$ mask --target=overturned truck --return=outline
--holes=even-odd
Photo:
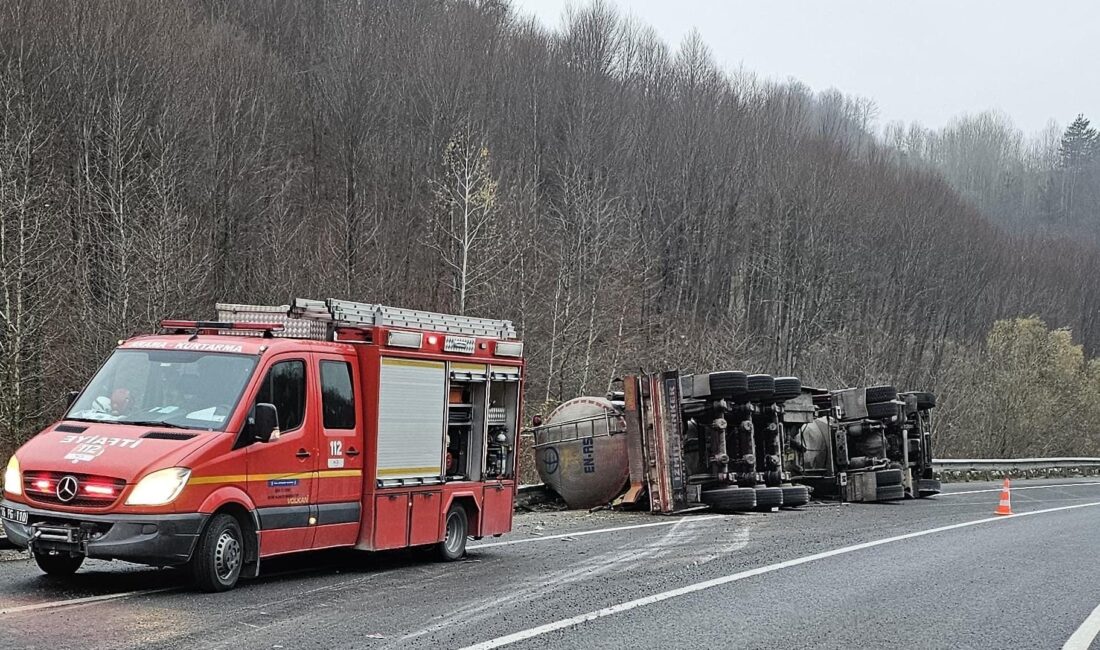
[[[624,376],[621,389],[604,397],[579,397],[562,404],[533,429],[537,467],[543,481],[574,508],[589,508],[612,503],[666,514],[704,507],[729,512],[799,507],[809,503],[811,490],[819,497],[861,502],[884,501],[936,494],[940,488],[932,473],[931,412],[936,400],[930,393],[898,393],[891,385],[833,391],[804,387],[798,378],[729,371],[694,374],[672,371]]]

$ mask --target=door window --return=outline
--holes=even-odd
[[[283,433],[296,429],[302,425],[304,419],[306,399],[305,378],[305,363],[301,360],[290,360],[276,363],[271,367],[260,388],[255,401],[259,403],[271,403],[277,408],[280,429]]]
[[[322,393],[323,423],[325,429],[354,429],[356,420],[351,368],[347,362],[333,361],[321,361],[320,366]]]

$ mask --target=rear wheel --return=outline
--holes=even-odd
[[[762,511],[770,511],[775,508],[781,508],[784,504],[784,492],[782,488],[778,487],[759,487],[755,488],[756,496],[757,510]]]
[[[80,567],[84,560],[84,556],[73,556],[67,553],[49,554],[51,553],[35,550],[34,555],[36,563],[43,572],[51,576],[60,577],[67,577],[73,575]]]
[[[749,400],[754,402],[770,400],[773,397],[775,389],[775,380],[771,375],[761,374],[756,374],[747,376],[747,396]]]
[[[190,566],[193,578],[199,589],[208,592],[220,592],[232,589],[238,581],[243,563],[245,547],[240,525],[234,517],[228,514],[221,513],[216,515],[210,520],[195,549]]]
[[[890,402],[897,399],[898,394],[896,388],[890,385],[883,385],[865,388],[865,398],[868,405],[876,403]]]
[[[879,403],[868,403],[866,407],[869,419],[886,419],[895,417],[898,413],[898,405],[893,402],[881,402]]]
[[[801,382],[799,378],[795,377],[778,377],[774,379],[774,390],[772,399],[776,402],[783,402],[800,396],[801,392]]]
[[[446,536],[436,547],[437,555],[441,561],[455,561],[460,559],[465,555],[468,532],[468,518],[465,508],[458,504],[453,504],[447,514],[445,525]]]
[[[927,410],[936,407],[936,398],[934,394],[930,392],[920,391],[906,393],[915,397],[918,410]]]
[[[788,508],[806,506],[810,501],[810,493],[808,487],[801,485],[789,485],[782,487],[783,499],[783,507]]]
[[[747,374],[740,371],[720,371],[709,373],[708,378],[711,397],[723,399],[737,399],[744,398],[747,390]]]
[[[702,502],[718,512],[742,512],[751,510],[756,507],[756,491],[751,488],[729,486],[703,491],[700,498]]]

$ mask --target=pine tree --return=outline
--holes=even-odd
[[[1100,140],[1096,129],[1089,126],[1090,122],[1083,114],[1079,114],[1065,132],[1061,140],[1059,150],[1060,161],[1062,169],[1079,169],[1090,164],[1100,151]]]

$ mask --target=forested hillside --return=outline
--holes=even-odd
[[[982,114],[962,116],[943,129],[933,130],[916,125],[890,124],[885,131],[886,140],[908,163],[932,168],[941,172],[951,185],[995,223],[1015,232],[1043,232],[1088,239],[1093,242],[1100,240],[1100,137],[1085,114],[1074,115],[1064,130],[1052,121],[1041,133],[1029,138],[1004,114],[990,110]]]
[[[551,34],[501,1],[409,0],[98,2],[6,0],[0,8],[0,453],[60,412],[64,390],[79,386],[120,338],[152,328],[160,317],[212,317],[214,301],[281,304],[296,296],[337,297],[514,319],[527,342],[529,414],[548,401],[604,391],[615,374],[640,367],[739,368],[802,376],[805,383],[833,387],[882,381],[941,391],[944,440],[950,453],[984,450],[996,426],[1006,454],[1027,450],[1044,422],[987,422],[955,394],[974,401],[1001,399],[986,368],[998,319],[1035,315],[1053,327],[1068,327],[1079,344],[1078,379],[1087,382],[1086,359],[1100,349],[1100,256],[1094,242],[1060,232],[1001,228],[947,183],[939,168],[899,154],[897,143],[876,139],[868,104],[832,92],[816,96],[798,84],[767,84],[719,70],[698,37],[671,46],[601,3],[578,10]],[[1086,439],[1071,438],[1049,451],[1080,454],[1096,449],[1096,434],[1081,426]]]

